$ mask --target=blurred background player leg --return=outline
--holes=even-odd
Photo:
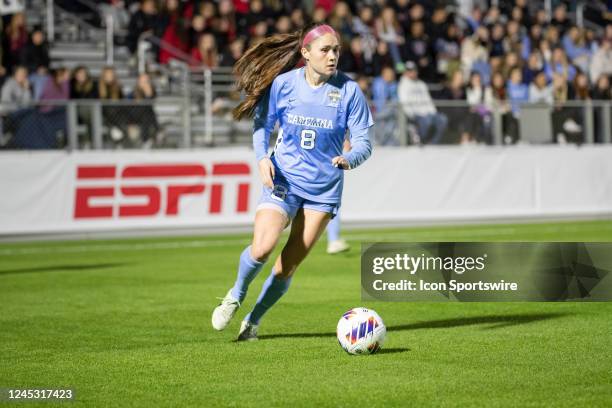
[[[335,254],[350,250],[350,245],[346,241],[340,237],[340,232],[341,228],[340,221],[340,217],[338,213],[329,223],[327,227],[327,239],[328,237],[327,252],[329,254]]]

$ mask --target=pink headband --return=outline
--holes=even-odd
[[[323,35],[329,33],[336,35],[336,31],[332,27],[328,25],[321,25],[314,28],[308,32],[304,38],[302,43],[302,47],[306,46],[313,41]]]

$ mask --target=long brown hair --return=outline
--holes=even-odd
[[[233,71],[237,78],[236,87],[238,91],[245,91],[246,97],[232,112],[235,119],[240,119],[244,117],[252,117],[257,103],[277,76],[294,68],[301,58],[301,42],[308,32],[323,23],[308,24],[302,29],[289,34],[279,34],[268,37],[246,51],[242,57],[235,63]]]

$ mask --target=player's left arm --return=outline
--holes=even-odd
[[[331,160],[333,164],[347,170],[356,168],[371,156],[372,150],[372,145],[370,139],[370,134],[373,128],[374,123],[370,109],[364,96],[360,89],[357,86],[348,105],[348,117],[347,124],[350,134],[350,142],[351,150]]]

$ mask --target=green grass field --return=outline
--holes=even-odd
[[[233,343],[242,317],[249,311],[270,268],[263,271],[253,284],[246,303],[226,332],[215,332],[210,325],[211,311],[233,282],[238,255],[249,240],[249,235],[88,241],[0,244],[0,388],[50,388],[69,387],[76,390],[76,401],[69,406],[293,406],[380,406],[517,406],[612,407],[612,303],[362,303],[360,299],[359,241],[612,241],[612,221],[351,231],[345,234],[353,245],[352,252],[336,256],[326,256],[322,241],[299,269],[290,291],[262,321],[259,342]],[[379,355],[349,357],[338,345],[334,334],[337,321],[345,310],[362,304],[379,311],[388,328],[387,342]]]

